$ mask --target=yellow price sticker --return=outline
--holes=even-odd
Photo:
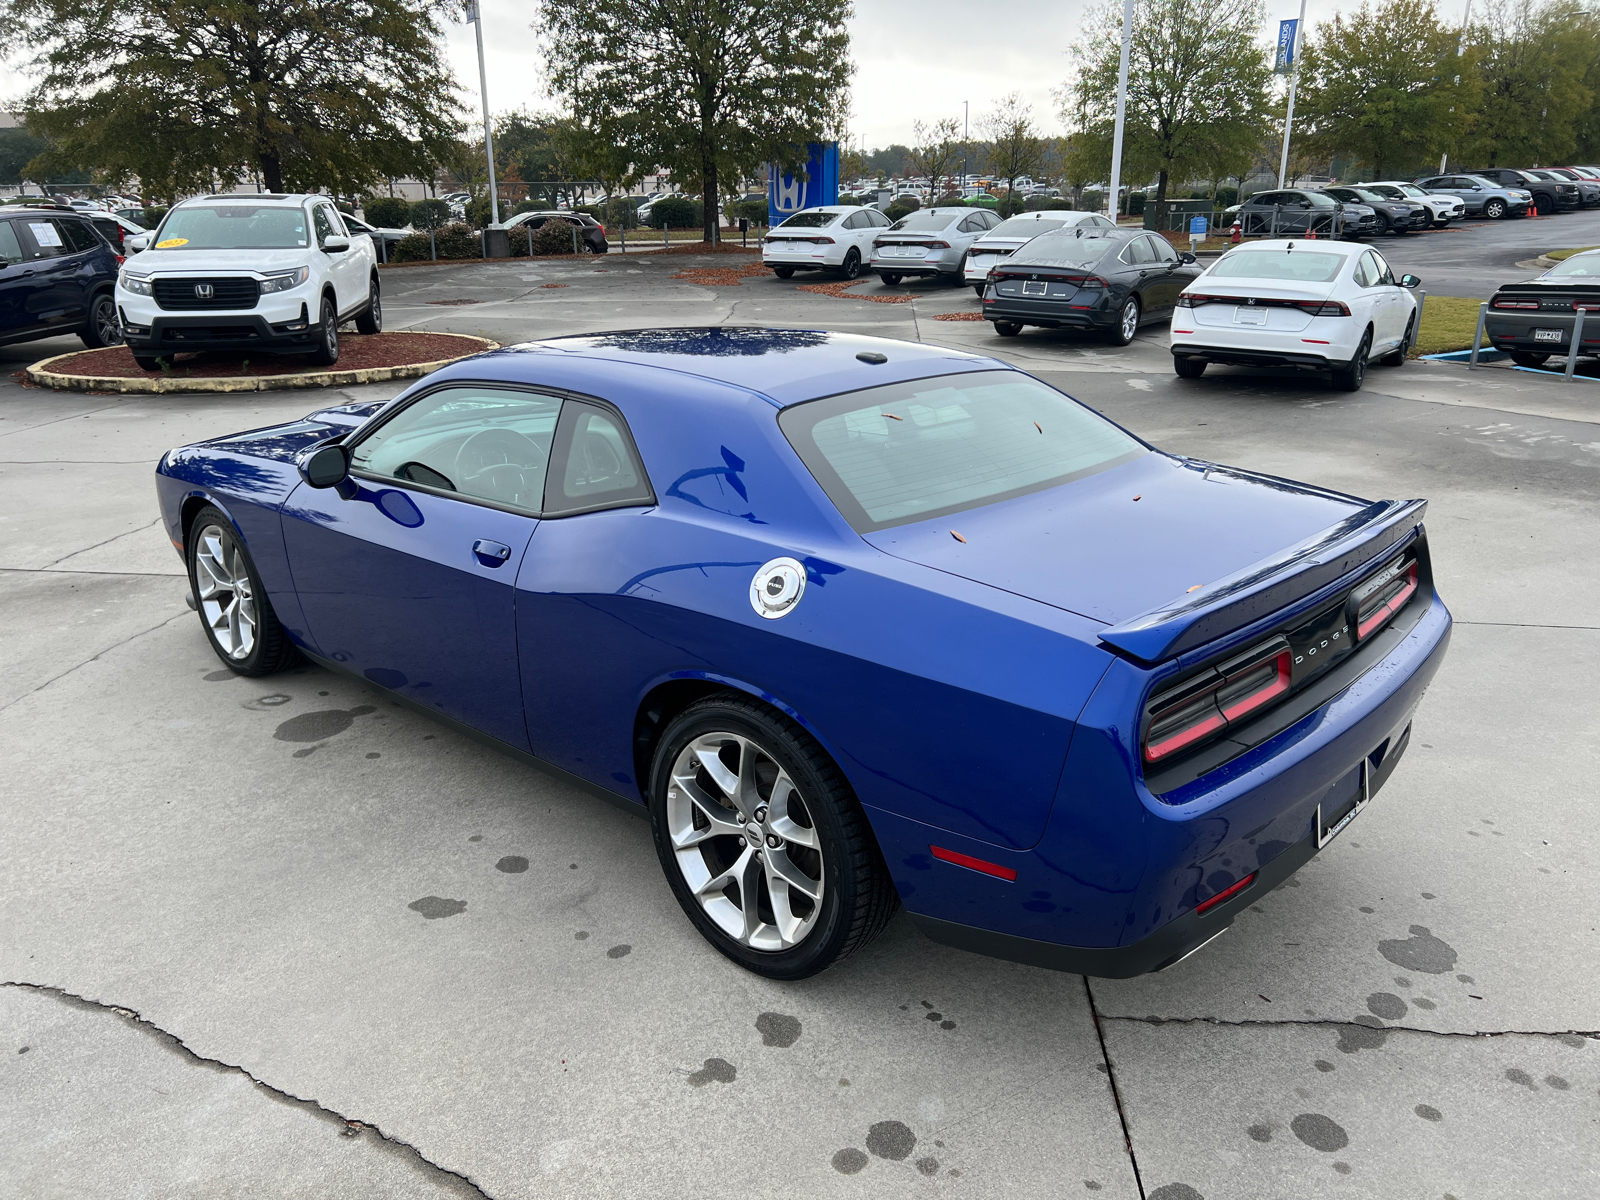
[[[169,238],[157,243],[155,248],[162,249],[179,247],[188,243],[189,239],[185,238]]]

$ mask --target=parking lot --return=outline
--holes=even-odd
[[[517,341],[593,330],[688,324],[798,325],[941,343],[1016,362],[1165,449],[1379,498],[1425,497],[1437,582],[1457,621],[1450,653],[1419,713],[1408,758],[1358,823],[1203,952],[1162,974],[1116,982],[1051,973],[931,945],[900,915],[873,946],[819,977],[783,985],[738,970],[689,927],[662,878],[646,824],[399,707],[377,690],[309,666],[263,680],[235,677],[214,658],[184,601],[183,567],[158,524],[150,473],[167,447],[400,389],[129,397],[52,393],[0,378],[0,740],[14,748],[2,821],[0,1020],[8,1029],[0,1174],[12,1195],[425,1197],[1084,1196],[1151,1199],[1580,1197],[1600,1193],[1600,839],[1591,818],[1600,744],[1593,689],[1600,662],[1600,386],[1502,367],[1373,366],[1360,393],[1335,392],[1315,376],[1221,368],[1179,381],[1158,326],[1123,350],[1068,332],[995,337],[969,289],[940,284],[806,289],[832,280],[739,272],[746,259],[614,254],[603,258],[397,268],[384,272],[386,323]],[[1545,248],[1600,243],[1600,213],[1384,239],[1378,247],[1433,294],[1485,297]],[[76,342],[0,349],[10,372]]]

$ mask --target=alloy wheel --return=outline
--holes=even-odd
[[[1136,300],[1130,299],[1125,305],[1121,314],[1121,335],[1124,343],[1132,342],[1138,331],[1139,315],[1139,308]]]
[[[323,329],[324,345],[329,356],[336,359],[339,346],[338,322],[336,312],[331,303],[324,301],[322,312],[323,316]]]
[[[120,345],[124,341],[114,300],[110,295],[102,295],[96,299],[94,310],[94,321],[98,341],[104,346]]]
[[[242,661],[249,657],[256,644],[258,619],[253,589],[242,551],[233,535],[217,525],[208,525],[196,538],[194,556],[196,595],[202,616],[218,645],[230,659]]]
[[[790,949],[807,938],[823,908],[823,855],[816,825],[798,789],[784,768],[754,740],[729,732],[711,732],[697,736],[680,751],[671,769],[666,798],[667,830],[677,868],[703,911],[727,936],[752,949],[771,952]]]

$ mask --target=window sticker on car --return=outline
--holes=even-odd
[[[188,244],[189,239],[185,238],[169,238],[157,243],[155,247],[159,249],[174,248]]]
[[[42,247],[62,247],[63,243],[57,229],[51,224],[47,222],[29,222],[28,227],[38,245]]]

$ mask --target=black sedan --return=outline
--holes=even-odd
[[[1495,349],[1507,352],[1518,365],[1532,367],[1542,366],[1553,353],[1566,358],[1571,349],[1579,311],[1584,318],[1580,356],[1600,356],[1600,249],[1572,255],[1530,281],[1502,286],[1492,297],[1486,319],[1486,333]]]
[[[1404,234],[1431,227],[1432,212],[1420,202],[1391,198],[1367,189],[1353,186],[1336,186],[1319,189],[1324,195],[1342,203],[1364,205],[1372,209],[1377,217],[1377,232]]]
[[[1029,241],[989,274],[983,301],[983,314],[1000,336],[1016,336],[1026,325],[1104,332],[1117,346],[1130,343],[1143,322],[1168,318],[1184,288],[1202,273],[1191,253],[1178,254],[1163,236],[1141,232],[1090,228],[1081,225],[1053,230]]]

